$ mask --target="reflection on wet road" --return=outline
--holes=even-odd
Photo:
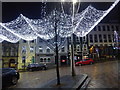
[[[87,74],[90,78],[91,76],[91,81],[88,86],[88,88],[118,88],[118,61],[110,61],[108,62],[96,63],[92,65],[76,66],[76,73],[79,74]],[[36,87],[45,83],[48,82],[48,81],[56,78],[56,69],[49,69],[45,71],[41,71],[27,72],[21,72],[20,75],[20,79],[17,85],[16,86],[12,86],[9,88],[36,88]],[[61,67],[60,70],[60,76],[66,75],[70,75],[71,74],[70,71],[71,73],[70,67]]]

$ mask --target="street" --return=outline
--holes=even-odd
[[[119,84],[118,75],[118,63],[119,65],[118,61],[109,61],[105,62],[97,63],[90,65],[76,66],[76,71],[77,75],[80,74],[87,74],[90,78],[91,76],[91,81],[88,86],[88,88],[118,88],[118,82]],[[36,88],[36,87],[44,84],[50,80],[52,80],[56,78],[56,69],[49,69],[45,71],[41,71],[27,72],[20,72],[20,80],[19,80],[17,85],[9,87],[10,88]],[[72,74],[70,72],[70,67],[61,67],[60,70],[60,76],[68,75]]]

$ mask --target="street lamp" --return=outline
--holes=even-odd
[[[74,54],[74,38],[73,40],[74,34],[72,34],[71,37],[71,68],[72,76],[76,76],[75,67]],[[77,0],[73,0],[72,5],[73,3],[72,8],[73,9],[72,13],[73,11],[72,15],[73,13],[72,18],[72,28],[73,26],[72,30],[73,28],[72,32],[74,33],[74,28],[75,30],[74,25],[74,18],[75,12],[74,14],[75,9],[75,5],[77,2]]]

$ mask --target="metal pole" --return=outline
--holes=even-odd
[[[76,76],[75,70],[74,57],[74,48],[73,37],[74,35],[72,33],[71,40],[71,64],[72,76]]]
[[[76,76],[75,69],[74,56],[74,42],[73,44],[74,40],[73,41],[74,34],[72,34],[71,37],[71,68],[72,76]],[[74,9],[75,11],[74,2],[73,5],[73,11],[72,20],[73,32],[74,30],[74,24],[73,26],[74,22]]]

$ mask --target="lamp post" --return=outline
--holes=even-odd
[[[71,70],[72,76],[76,76],[75,67],[74,54],[74,39],[73,41],[74,34],[72,34],[71,37]],[[73,0],[72,10],[73,8],[72,12],[73,10],[72,21],[72,25],[73,29],[72,27],[74,33],[74,17],[75,5],[77,1],[75,0]]]
[[[72,30],[71,41],[71,70],[72,76],[76,76],[75,70],[74,57],[74,39],[73,41],[74,33],[73,35],[74,29],[74,15],[75,9],[75,5],[77,2],[77,0],[72,0],[72,28],[73,26]],[[60,0],[63,2],[65,2],[65,0]]]

